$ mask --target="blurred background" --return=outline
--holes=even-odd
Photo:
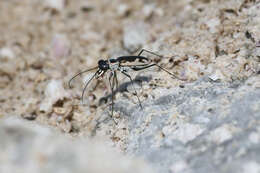
[[[173,155],[185,149],[187,144],[206,132],[216,129],[210,138],[219,145],[228,140],[237,132],[242,132],[250,126],[237,127],[233,120],[246,116],[249,111],[253,117],[259,117],[259,90],[260,86],[259,75],[260,67],[259,63],[260,51],[260,3],[256,0],[134,0],[96,0],[0,0],[0,119],[16,117],[32,121],[32,124],[40,124],[45,127],[57,129],[67,136],[87,138],[91,137],[102,138],[119,151],[143,157],[153,164],[153,156],[162,161],[159,157],[165,158],[165,162],[155,166],[157,171],[181,172],[185,171],[196,172],[201,170],[197,168],[194,160],[190,161],[185,160],[186,156],[172,158]],[[95,80],[89,92],[85,94],[86,103],[82,104],[80,99],[82,90],[91,73],[83,75],[73,82],[73,88],[68,88],[68,82],[76,73],[96,66],[98,60],[125,55],[137,55],[142,48],[155,52],[164,56],[155,61],[159,64],[186,81],[176,80],[155,68],[148,70],[148,72],[134,75],[144,80],[136,83],[138,94],[144,106],[150,107],[139,114],[137,100],[131,89],[127,88],[117,93],[115,99],[115,113],[114,118],[117,124],[110,118],[110,91],[106,82],[102,80]],[[251,101],[253,106],[244,108],[245,112],[234,119],[230,117],[228,125],[226,119],[222,121],[223,117],[230,114],[234,115],[232,105],[243,104],[233,101],[244,97],[248,93],[256,97],[245,99],[244,107]],[[182,148],[172,151],[172,156],[159,156],[158,152],[167,153],[165,148],[159,148],[164,144],[170,148],[180,141]],[[148,125],[156,140],[151,143],[140,137]],[[260,173],[259,156],[251,157],[258,161],[249,162],[245,170],[251,169]],[[219,102],[211,102],[210,98],[204,95],[212,92],[213,99],[219,93],[223,94]],[[202,89],[203,92],[184,96],[189,88]],[[203,167],[204,171],[214,169],[218,162],[213,159],[209,167]],[[175,133],[185,135],[181,140],[166,137]],[[228,164],[222,172],[229,170],[237,171],[235,167],[239,162],[233,165]],[[252,137],[254,144],[259,144],[259,130]],[[251,87],[241,91],[235,89],[244,84]],[[192,101],[190,106],[179,108],[188,99]],[[195,115],[189,109],[194,107],[202,109]],[[249,115],[247,122],[253,122],[257,124],[259,118],[251,119]],[[220,117],[219,124],[206,124]],[[156,151],[145,149],[147,145],[157,147]],[[185,132],[174,131],[180,126],[185,127]],[[182,125],[193,120],[196,125],[188,126]],[[6,129],[5,125],[14,121],[2,121],[2,128]],[[205,85],[195,81],[202,79],[207,79]],[[193,96],[199,98],[206,97],[204,101],[193,100]],[[174,123],[179,122],[179,116],[183,122],[176,128]],[[150,172],[149,168],[140,169],[140,172]],[[130,81],[121,78],[121,85]],[[181,93],[170,98],[162,96]],[[162,122],[162,114],[169,118]],[[163,144],[159,142],[165,139],[171,140]],[[192,169],[188,169],[190,162],[194,163]],[[226,95],[219,90],[224,90],[230,93]],[[211,147],[217,150],[211,143],[205,147]],[[209,102],[216,106],[203,105]],[[210,116],[207,112],[211,112],[215,116]],[[200,117],[205,112],[207,117]],[[14,130],[21,131],[13,125]],[[228,91],[223,88],[233,88]],[[259,152],[258,146],[254,151]],[[187,84],[187,91],[179,88],[186,88]],[[211,87],[210,91],[203,91]],[[10,136],[7,130],[6,137]],[[10,162],[7,158],[5,164]],[[218,136],[218,132],[224,135]],[[196,146],[196,142],[190,149]],[[207,83],[211,82],[212,86]]]

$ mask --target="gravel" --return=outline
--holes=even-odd
[[[128,1],[116,0],[112,2],[104,0],[98,1],[79,0],[78,2],[62,0],[15,0],[0,2],[0,42],[0,125],[1,131],[0,152],[0,172],[9,172],[33,170],[35,172],[117,172],[151,172],[194,173],[213,172],[224,173],[228,172],[249,173],[259,172],[259,125],[260,107],[259,102],[260,76],[260,49],[259,45],[260,35],[260,5],[259,1],[230,0],[210,1]],[[94,70],[73,80],[71,89],[67,82],[77,73],[97,66],[98,60],[125,55],[137,55],[142,47],[162,56],[157,57],[147,53],[141,54],[168,70],[182,80],[176,79],[155,67],[136,73],[128,72],[134,80],[134,86],[143,106],[143,111],[139,106],[131,82],[123,76],[118,74],[119,87],[115,96],[114,114],[111,119],[111,93],[106,76],[92,81],[85,93],[84,103],[81,102],[81,91]],[[85,160],[89,161],[90,165]]]

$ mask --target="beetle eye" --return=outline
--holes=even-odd
[[[109,67],[106,61],[102,60],[101,59],[98,63],[100,69],[105,70],[107,70]]]

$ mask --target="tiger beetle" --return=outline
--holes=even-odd
[[[69,80],[69,87],[71,87],[71,83],[73,79],[82,74],[93,70],[97,70],[94,74],[88,81],[85,85],[81,96],[82,101],[83,103],[84,95],[85,91],[87,87],[94,78],[98,79],[98,78],[102,77],[105,73],[109,71],[110,72],[109,77],[109,83],[111,91],[112,97],[111,112],[112,110],[111,118],[113,118],[114,106],[114,91],[115,83],[118,87],[117,72],[121,73],[129,79],[133,87],[135,94],[137,97],[140,108],[143,109],[141,102],[134,87],[132,78],[128,73],[128,71],[132,70],[134,71],[138,71],[142,70],[155,66],[164,71],[175,78],[180,79],[178,80],[183,80],[185,79],[181,79],[164,68],[160,66],[156,63],[154,63],[148,58],[142,55],[143,51],[159,57],[163,57],[162,56],[150,51],[147,50],[143,48],[137,56],[120,56],[116,58],[112,58],[105,60],[102,59],[98,61],[98,66],[95,67],[78,73]],[[139,64],[124,64],[133,62],[138,60]]]

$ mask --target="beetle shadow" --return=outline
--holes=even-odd
[[[142,86],[142,82],[148,82],[152,80],[152,76],[138,76],[134,79],[133,80],[134,85],[136,83]],[[114,91],[114,95],[115,94],[119,92],[126,92],[129,85],[132,85],[131,81],[127,81],[129,82],[125,82],[119,85],[118,88]],[[111,120],[111,118],[112,117],[108,116],[107,117],[101,120],[99,119],[98,118],[97,123],[91,134],[91,136],[95,136],[97,130],[100,126],[101,123],[107,122]],[[100,98],[99,101],[99,105],[106,103],[110,100],[112,99],[112,93],[110,93],[105,96]],[[109,110],[108,113],[109,115]]]
[[[142,82],[147,82],[151,81],[152,77],[150,76],[138,76],[134,79],[133,80],[133,84],[137,84],[142,86]],[[131,81],[127,81],[129,82],[125,82],[121,84],[120,84],[116,90],[114,90],[114,95],[115,95],[120,92],[120,93],[125,92],[126,92],[129,85],[132,85]],[[99,101],[99,105],[100,105],[104,104],[108,102],[108,100],[111,100],[112,98],[112,93],[110,93],[105,96],[100,98]]]

